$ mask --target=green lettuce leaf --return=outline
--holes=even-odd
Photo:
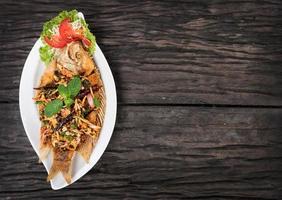
[[[85,32],[84,34],[86,38],[90,40],[91,44],[91,45],[88,50],[91,56],[95,51],[95,48],[96,40],[95,36],[91,33],[89,27],[88,29],[88,25],[85,20],[81,18],[80,21],[82,25],[84,28]]]
[[[47,45],[43,45],[45,46],[40,47],[39,51],[41,60],[46,64],[49,64],[51,61],[54,55],[54,53],[51,47]]]
[[[78,15],[77,16],[78,12],[77,10],[73,10],[69,11],[63,11],[61,12],[55,17],[49,21],[45,22],[43,26],[43,30],[41,34],[41,36],[42,40],[45,36],[50,37],[52,34],[51,30],[55,27],[59,25],[65,18],[70,18],[71,21],[79,20],[80,19]]]

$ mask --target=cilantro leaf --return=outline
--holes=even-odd
[[[56,114],[60,111],[63,106],[63,102],[61,100],[57,99],[55,99],[48,103],[47,104],[44,110],[44,114],[48,117],[50,117]]]

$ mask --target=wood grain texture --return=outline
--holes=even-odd
[[[127,106],[119,107],[119,113],[114,134],[106,151],[102,158],[94,168],[80,180],[69,187],[59,191],[51,191],[49,184],[45,182],[46,173],[42,165],[37,163],[38,159],[28,141],[20,122],[19,112],[16,104],[0,104],[1,129],[0,154],[1,165],[0,174],[1,199],[41,199],[45,198],[52,199],[159,199],[257,199],[282,199],[282,146],[281,123],[282,109],[210,108],[165,107],[159,106],[148,107],[134,106]]]
[[[0,199],[126,199],[149,199],[258,200],[282,199],[282,66],[282,2],[278,0],[173,0],[153,1],[107,0],[99,1],[57,1],[41,0],[29,1],[1,0],[0,27]],[[59,191],[52,191],[49,184],[45,182],[46,173],[42,165],[37,163],[38,159],[27,139],[19,116],[18,93],[21,71],[28,53],[39,36],[43,23],[64,9],[75,9],[83,12],[102,49],[110,64],[117,86],[119,107],[116,127],[108,148],[96,166],[80,180],[71,186]]]
[[[280,0],[263,0],[255,1],[247,0],[237,1],[217,0],[205,1],[201,0],[197,1],[188,0],[184,1],[121,1],[117,0],[95,1],[59,1],[52,3],[48,1],[39,0],[30,2],[10,0],[1,0],[2,11],[0,15],[1,39],[0,93],[2,102],[18,101],[18,89],[21,71],[27,55],[40,33],[43,22],[54,16],[63,9],[76,8],[84,13],[88,22],[108,60],[113,71],[119,93],[118,99],[120,103],[156,104],[160,103],[179,104],[210,104],[245,105],[265,105],[282,106],[282,70],[281,66],[282,56],[282,4]]]

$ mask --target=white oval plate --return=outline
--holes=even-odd
[[[28,56],[23,69],[21,77],[19,93],[19,98],[20,112],[25,131],[31,144],[38,156],[39,154],[40,130],[41,125],[37,108],[32,98],[35,94],[33,88],[38,86],[40,78],[44,71],[45,67],[40,59],[39,52],[39,48],[43,45],[39,38],[28,55]],[[103,126],[101,130],[99,138],[93,150],[88,164],[77,154],[73,157],[72,183],[76,181],[85,174],[95,165],[102,155],[106,148],[109,142],[115,125],[117,105],[116,90],[115,83],[109,66],[99,46],[96,43],[96,49],[93,56],[96,64],[99,68],[104,85],[106,100],[105,118]],[[55,190],[60,189],[68,185],[60,172],[51,182],[51,187]],[[50,153],[43,163],[48,173],[52,163],[52,155]],[[83,17],[82,13],[78,14]]]

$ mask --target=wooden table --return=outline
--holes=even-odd
[[[55,3],[46,0],[37,0],[32,2],[9,0],[1,0],[0,24],[1,28],[0,47],[0,120],[1,124],[0,157],[0,199],[84,199],[234,199],[258,200],[275,199],[282,199],[282,2],[278,0],[251,0],[229,1],[225,0],[139,1],[106,0],[102,1],[62,1]],[[68,188],[58,191],[53,191],[45,180],[47,175],[42,164],[37,163],[38,159],[25,134],[19,114],[18,97],[20,77],[26,57],[40,34],[43,22],[56,15],[60,10],[73,8],[83,12],[113,71],[118,93],[118,113],[115,131],[106,151],[96,166],[86,175]]]

